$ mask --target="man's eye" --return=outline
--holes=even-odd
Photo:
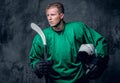
[[[55,14],[51,14],[51,16],[55,16]]]

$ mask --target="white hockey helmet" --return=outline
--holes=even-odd
[[[87,55],[91,55],[95,54],[95,46],[94,48],[93,44],[82,44],[79,49],[79,52],[87,52],[89,54]]]

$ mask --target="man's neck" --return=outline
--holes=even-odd
[[[64,28],[64,21],[62,21],[56,26],[52,28],[56,31],[62,31]]]

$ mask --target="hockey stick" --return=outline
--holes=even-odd
[[[41,37],[43,42],[44,48],[44,60],[47,61],[47,56],[46,51],[47,53],[46,43],[46,39],[44,34],[39,26],[34,23],[31,23],[31,28],[38,33]]]
[[[39,26],[34,23],[31,23],[31,28],[35,31],[41,36],[44,46],[44,60],[47,61],[47,49],[46,44],[47,46],[46,41],[46,39],[44,34]],[[48,83],[48,79],[46,75],[45,77],[46,81],[45,79],[46,83]]]

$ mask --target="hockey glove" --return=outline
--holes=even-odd
[[[105,57],[104,59],[99,57],[100,58],[96,57],[98,58],[93,58],[93,60],[88,64],[86,64],[86,69],[87,67],[86,73],[86,77],[89,79],[95,79],[99,78],[107,67],[108,58]]]
[[[91,58],[88,54],[87,52],[79,52],[78,55],[78,59],[84,64],[90,63],[88,62],[92,59]]]
[[[40,61],[36,63],[34,73],[35,71],[35,73],[38,77],[39,78],[40,78],[44,75],[49,75],[50,71],[51,71],[52,61]]]

